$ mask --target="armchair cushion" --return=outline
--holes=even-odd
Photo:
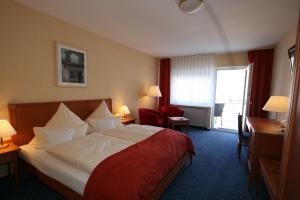
[[[182,117],[184,113],[184,111],[180,108],[179,107],[170,105],[171,106],[162,106],[160,110],[169,117]]]
[[[139,108],[139,117],[140,123],[141,125],[145,125],[160,126],[160,127],[163,126],[164,122],[163,114],[159,111],[154,110],[145,108]]]
[[[168,117],[182,117],[184,115],[184,111],[180,108],[176,106],[170,105],[168,106],[162,106],[160,109],[160,110],[163,114],[164,120],[164,125],[166,128],[168,121]]]

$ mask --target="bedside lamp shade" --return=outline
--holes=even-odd
[[[9,145],[3,145],[3,139],[4,137],[8,137],[13,135],[17,133],[16,132],[15,130],[7,120],[0,120],[0,137],[1,139],[0,148],[4,148],[8,146]]]
[[[120,112],[124,119],[125,117],[126,119],[126,115],[129,114],[130,114],[130,112],[127,106],[126,105],[122,105],[120,108]]]
[[[155,85],[154,85],[150,87],[148,91],[147,96],[154,97],[162,97],[162,95],[160,91],[159,86]]]
[[[284,96],[271,96],[263,108],[263,110],[273,112],[287,113],[288,111],[288,97]]]

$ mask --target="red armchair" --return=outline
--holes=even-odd
[[[170,105],[168,106],[162,106],[160,109],[160,110],[163,114],[164,120],[164,126],[166,127],[168,124],[168,117],[182,117],[184,115],[184,111],[180,108],[176,106]]]
[[[163,114],[159,111],[154,110],[145,108],[139,108],[139,116],[140,124],[143,125],[147,125],[158,126],[162,127],[164,124],[164,119]]]

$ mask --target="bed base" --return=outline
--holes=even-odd
[[[77,200],[82,200],[83,198],[82,196],[70,188],[66,186],[58,181],[48,176],[41,172],[32,165],[29,163],[21,159],[20,158],[20,163],[23,171],[24,170],[25,170],[36,177],[51,188],[60,194],[64,197],[68,199]]]
[[[44,183],[67,199],[76,200],[82,200],[83,196],[65,185],[41,172],[32,165],[25,161],[21,159],[20,163],[22,167],[22,169],[25,169],[30,173],[39,179]],[[183,155],[183,156],[176,164],[168,174],[160,183],[156,188],[149,198],[149,200],[158,200],[165,191],[167,188],[175,178],[176,176],[187,163],[190,162],[191,164],[192,159],[189,153],[187,153]]]
[[[173,168],[167,175],[160,183],[154,191],[149,198],[149,200],[159,200],[162,195],[168,187],[176,177],[177,175],[185,165],[185,164],[190,163],[192,163],[192,158],[190,154],[191,153],[185,153],[183,156],[176,164]]]

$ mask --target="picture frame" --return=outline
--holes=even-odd
[[[294,44],[292,47],[288,49],[289,63],[291,75],[293,75],[293,71],[295,66],[295,59],[296,47]]]
[[[86,51],[66,45],[59,43],[57,43],[57,84],[58,86],[67,87],[86,87],[87,85],[87,55]]]

